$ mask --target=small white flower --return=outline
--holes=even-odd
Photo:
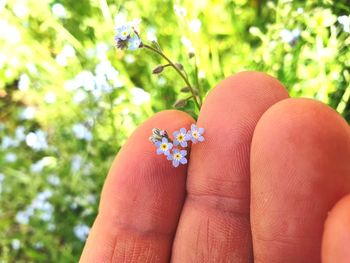
[[[10,147],[17,147],[19,145],[18,141],[17,141],[12,138],[8,136],[4,136],[2,139],[1,147],[2,149],[6,149]]]
[[[75,155],[72,157],[71,168],[73,172],[77,172],[79,171],[81,167],[83,162],[83,158],[79,155]]]
[[[15,135],[17,140],[20,142],[24,141],[26,137],[25,132],[25,128],[22,126],[18,126],[15,131]]]
[[[150,94],[144,90],[140,88],[136,87],[131,89],[132,100],[133,104],[137,105],[141,105],[150,101]]]
[[[343,16],[338,17],[338,21],[340,25],[341,24],[343,28],[343,31],[349,33],[350,33],[350,15],[348,16],[343,15]]]
[[[5,160],[10,163],[12,163],[16,161],[17,159],[17,155],[14,153],[7,153],[5,156]]]
[[[38,151],[39,150],[43,150],[49,147],[48,146],[46,139],[46,133],[40,130],[38,130],[34,132],[30,132],[26,137],[26,144],[33,149]]]
[[[12,239],[11,243],[12,249],[16,250],[20,250],[19,249],[21,246],[20,240],[16,239]]]
[[[55,3],[52,7],[52,12],[54,15],[55,16],[59,18],[65,18],[67,16],[66,11],[63,5],[59,3]]]
[[[25,211],[21,211],[17,212],[15,219],[19,224],[27,225],[29,222],[31,215]]]
[[[56,96],[54,92],[50,91],[48,91],[45,96],[44,99],[45,102],[49,104],[55,103],[56,101]]]
[[[177,5],[174,5],[174,8],[175,14],[181,18],[185,17],[187,14],[187,9],[185,7]]]
[[[189,22],[189,27],[192,32],[197,33],[200,31],[201,25],[201,21],[198,19],[194,19]]]
[[[87,141],[91,141],[92,139],[92,134],[82,123],[78,123],[74,125],[72,129],[74,133],[76,138],[79,139],[83,139]]]
[[[73,230],[76,237],[81,241],[85,241],[90,231],[90,227],[84,224],[79,224],[75,226]]]
[[[30,81],[29,76],[26,74],[21,74],[19,80],[18,85],[18,89],[22,91],[27,91],[29,89]]]
[[[50,175],[47,179],[48,183],[54,186],[59,186],[61,182],[59,177],[56,175]]]
[[[21,113],[19,117],[22,120],[30,120],[34,119],[36,113],[36,109],[34,107],[30,106],[28,107],[26,107]]]

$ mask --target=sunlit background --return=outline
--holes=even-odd
[[[289,90],[292,96],[313,97],[328,104],[350,121],[350,50],[350,4],[347,0],[331,1],[259,1],[235,0],[217,1],[213,0],[183,1],[159,0],[108,1],[104,0],[55,1],[45,0],[0,0],[0,262],[77,262],[96,213],[102,185],[112,159],[130,134],[139,124],[157,111],[170,108],[181,95],[179,90],[185,86],[179,77],[169,68],[159,75],[151,75],[152,70],[163,60],[146,50],[126,51],[116,50],[114,42],[115,26],[137,17],[142,19],[140,36],[145,42],[157,41],[168,56],[183,64],[192,82],[199,76],[199,84],[207,92],[225,77],[243,70],[262,70],[279,79]],[[194,70],[194,60],[187,57],[190,50],[195,52],[199,71]],[[194,115],[193,104],[188,104],[185,109]]]

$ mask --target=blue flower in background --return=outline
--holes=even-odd
[[[130,44],[128,49],[132,51],[133,51],[139,48],[141,44],[141,43],[140,39],[136,36],[132,37],[129,41]]]
[[[162,140],[163,141],[157,141],[155,144],[157,148],[157,151],[156,151],[158,155],[162,154],[166,155],[166,156],[170,154],[170,150],[172,149],[173,145],[173,144],[168,141],[168,139],[163,137]]]
[[[116,47],[120,49],[124,49],[128,48],[130,50],[135,50],[141,47],[142,45],[141,38],[140,40],[139,33],[139,24],[141,20],[139,19],[135,19],[131,22],[129,22],[124,24],[117,27],[116,28],[116,33],[115,37]]]
[[[187,140],[188,142],[191,138],[187,132],[185,128],[181,128],[180,131],[176,131],[173,133],[174,139],[174,145],[176,146],[180,144],[183,147],[187,147]]]
[[[178,167],[181,162],[181,164],[185,164],[187,163],[187,159],[184,157],[187,155],[187,151],[185,150],[173,149],[172,154],[169,154],[167,157],[168,160],[172,161],[172,165],[175,167]]]
[[[123,25],[121,26],[116,28],[117,34],[116,33],[116,38],[121,40],[125,40],[130,36],[131,30],[130,26],[128,25]]]
[[[189,135],[191,140],[193,143],[202,142],[204,141],[203,132],[204,134],[204,128],[196,128],[198,127],[194,124],[191,125],[191,129],[192,130],[188,131],[188,135]]]

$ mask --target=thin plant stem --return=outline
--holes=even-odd
[[[163,53],[157,49],[150,46],[146,44],[142,44],[142,47],[146,48],[158,54],[162,57],[174,68],[184,81],[189,88],[193,96],[194,101],[199,110],[200,110],[200,104],[198,101],[193,88],[192,86],[186,77],[180,69]]]

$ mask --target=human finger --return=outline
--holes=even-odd
[[[194,120],[188,115],[179,111],[165,111],[157,114],[139,127],[122,148],[115,159],[104,184],[100,203],[99,212],[85,246],[80,262],[168,262],[170,255],[173,238],[185,196],[185,185],[187,169],[187,164],[175,169],[164,156],[157,155],[155,147],[148,140],[153,128],[157,127],[170,131],[184,127],[188,128]]]
[[[252,262],[252,249],[249,217],[250,185],[249,159],[251,139],[256,123],[264,112],[273,104],[288,97],[287,91],[279,81],[272,77],[258,72],[242,72],[224,80],[208,95],[200,113],[197,125],[205,129],[204,135],[205,141],[192,146],[187,185],[187,195],[184,207],[176,234],[173,248],[172,261],[177,262]]]

